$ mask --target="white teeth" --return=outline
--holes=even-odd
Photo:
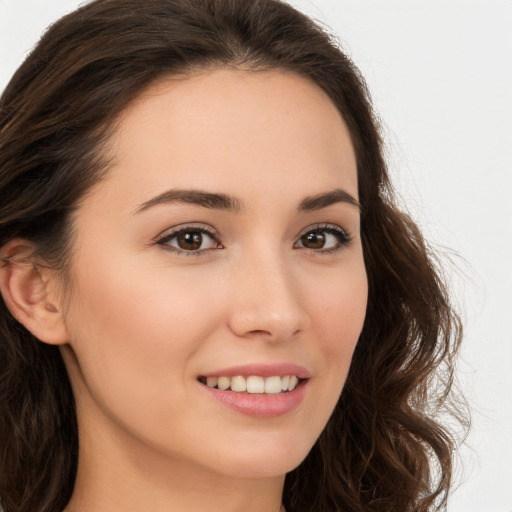
[[[281,392],[281,388],[282,384],[281,382],[281,378],[277,376],[272,376],[274,377],[269,377],[265,379],[265,385],[264,387],[265,393],[270,394],[276,394]]]
[[[236,376],[231,379],[231,389],[232,391],[241,392],[245,392],[247,389],[247,384],[246,379],[242,376]]]
[[[275,376],[264,378],[260,376],[250,376],[246,378],[242,376],[229,377],[225,376],[214,376],[206,378],[206,385],[212,388],[217,388],[223,391],[230,389],[235,392],[245,392],[253,394],[278,394],[282,392],[292,391],[297,387],[299,380],[295,375],[281,377]]]
[[[228,377],[219,377],[218,380],[218,388],[221,390],[226,390],[230,387],[231,383],[231,379]]]
[[[290,377],[288,385],[288,389],[289,391],[294,390],[298,383],[298,379],[295,375],[291,376]]]
[[[263,377],[255,376],[249,376],[247,379],[247,392],[250,393],[264,393],[264,390],[265,386]]]
[[[218,378],[216,377],[207,377],[206,380],[206,382],[208,386],[213,388],[213,387],[217,386],[218,382]]]

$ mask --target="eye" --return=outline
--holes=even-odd
[[[165,235],[157,241],[157,245],[163,245],[168,249],[177,252],[192,254],[198,254],[210,249],[223,248],[217,239],[214,234],[207,229],[202,227],[185,227],[173,231]]]
[[[350,242],[350,237],[347,232],[338,226],[332,225],[328,225],[324,226],[320,226],[309,230],[301,235],[296,245],[300,247],[315,251],[324,252],[333,252]]]

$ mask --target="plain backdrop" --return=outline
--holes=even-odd
[[[397,189],[404,203],[423,229],[431,243],[447,252],[447,247],[461,256],[451,256],[453,264],[448,272],[455,297],[463,312],[466,337],[458,377],[473,410],[473,429],[459,457],[458,473],[460,485],[451,498],[448,512],[512,512],[512,319],[512,200],[512,0],[294,0],[293,4],[320,21],[329,25],[365,76],[382,121],[390,168]],[[0,0],[0,91],[49,23],[81,4],[79,0]]]

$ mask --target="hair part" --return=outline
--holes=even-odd
[[[378,125],[363,78],[332,37],[310,19],[280,0],[95,0],[53,24],[10,81],[0,100],[0,247],[18,236],[34,242],[40,260],[64,272],[73,249],[73,214],[80,202],[108,171],[110,163],[106,145],[120,115],[142,92],[160,79],[225,66],[255,71],[277,69],[291,71],[309,79],[327,93],[347,123],[356,154],[360,202],[362,207],[361,234],[369,287],[369,300],[365,323],[341,398],[323,433],[304,462],[286,476],[284,502],[290,511],[424,512],[445,507],[452,476],[452,457],[456,443],[453,434],[432,414],[453,402],[451,391],[455,358],[461,339],[461,322],[452,307],[434,258],[415,224],[396,207],[383,156]],[[0,501],[5,512],[56,512],[64,509],[72,493],[77,466],[78,439],[74,397],[59,350],[37,340],[12,317],[5,304],[0,301],[0,399],[3,408],[0,417]],[[435,388],[431,385],[436,375],[441,376]]]

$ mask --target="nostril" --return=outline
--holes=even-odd
[[[253,330],[249,332],[249,334],[264,335],[271,335],[271,333],[269,331],[260,329],[256,329],[258,330]]]

